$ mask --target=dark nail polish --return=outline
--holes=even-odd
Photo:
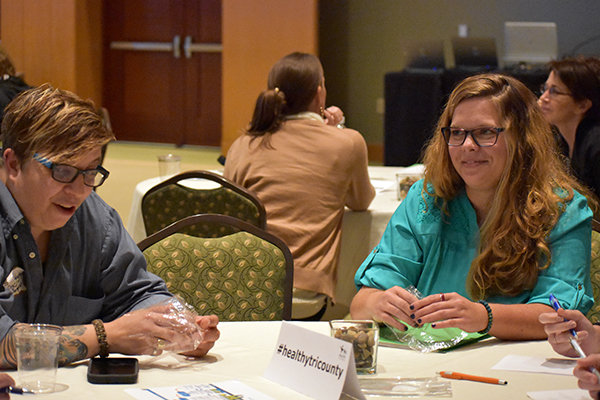
[[[410,310],[414,310],[414,305],[410,305]]]
[[[403,326],[403,330],[406,331],[408,330],[408,327],[407,326]]]
[[[413,326],[416,328],[420,327],[419,326],[419,324],[415,323]]]
[[[420,324],[423,322],[421,321],[423,320],[419,319],[416,321]]]
[[[437,327],[436,326],[436,323],[432,323],[431,326],[433,328]]]
[[[415,317],[415,314],[411,314],[410,317],[412,319],[416,318]]]

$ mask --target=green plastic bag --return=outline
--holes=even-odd
[[[453,348],[457,346],[479,340],[481,338],[488,335],[475,332],[469,333],[459,328],[433,328],[429,322],[420,327],[414,327],[409,325],[403,321],[399,321],[407,327],[407,331],[401,331],[386,323],[387,328],[392,332],[398,342],[406,345],[412,349],[420,351],[425,353],[440,350],[445,350]],[[420,299],[423,298],[422,294],[412,285],[405,289]],[[392,339],[382,329],[381,337],[389,340]]]
[[[407,331],[401,331],[387,324],[387,330],[391,331],[398,342],[406,345],[412,349],[420,351],[424,353],[441,350],[447,350],[457,346],[475,341],[485,336],[476,332],[472,333],[465,332],[459,328],[433,328],[429,323],[417,328],[411,326],[401,321],[408,329]],[[393,339],[381,332],[382,336],[389,340]]]

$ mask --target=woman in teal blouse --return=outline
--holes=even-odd
[[[425,178],[413,186],[393,216],[379,244],[358,270],[355,279],[359,291],[351,304],[352,318],[373,318],[405,331],[402,321],[415,327],[430,322],[434,328],[456,327],[468,332],[488,333],[502,339],[540,339],[546,337],[539,315],[550,310],[549,294],[553,293],[563,306],[585,312],[592,306],[593,300],[589,274],[592,212],[588,206],[587,191],[569,175],[556,147],[550,127],[541,115],[534,95],[520,82],[510,77],[488,74],[467,78],[455,88],[440,119],[435,133],[424,154]],[[425,297],[419,300],[405,288],[414,285]]]

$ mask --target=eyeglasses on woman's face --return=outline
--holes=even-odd
[[[51,170],[53,179],[61,183],[72,183],[80,174],[83,175],[84,185],[91,187],[97,187],[101,186],[109,175],[109,172],[100,165],[98,165],[95,169],[81,170],[73,166],[64,164],[57,164],[52,162],[36,153],[35,152],[33,158],[40,163]]]
[[[490,127],[486,127],[470,130],[466,130],[461,128],[449,127],[443,127],[441,130],[446,142],[450,146],[462,146],[466,139],[466,137],[470,135],[474,142],[480,147],[490,147],[495,145],[497,141],[499,133],[505,130],[504,128]]]
[[[547,86],[546,84],[542,84],[540,87],[540,94],[538,95],[542,96],[547,90],[550,98],[556,98],[556,97],[561,95],[566,96],[572,96],[572,94],[559,91],[555,86]]]

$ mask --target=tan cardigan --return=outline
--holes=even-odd
[[[337,267],[340,250],[342,221],[345,205],[354,210],[366,210],[374,197],[375,191],[369,180],[367,150],[364,138],[355,130],[332,127],[311,119],[298,119],[285,122],[281,129],[270,137],[271,149],[260,145],[262,138],[252,139],[249,135],[244,135],[234,142],[227,155],[224,175],[253,192],[264,202],[267,212],[267,230],[279,237],[289,246],[294,258],[294,287],[325,294],[333,299],[337,280]]]

